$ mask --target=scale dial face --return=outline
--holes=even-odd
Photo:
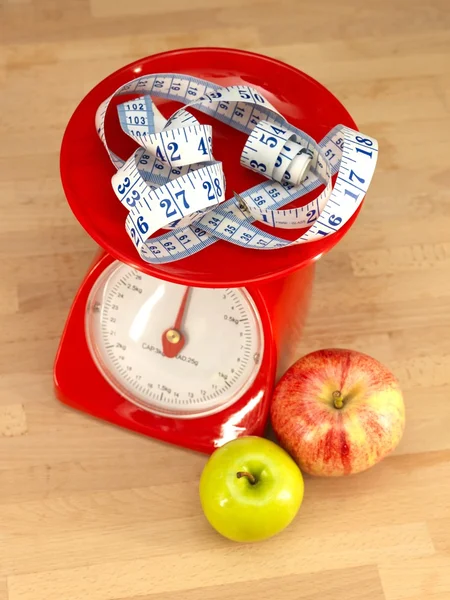
[[[112,387],[121,395],[139,407],[160,415],[181,418],[196,418],[220,411],[238,400],[252,384],[258,372],[263,350],[263,333],[259,315],[250,295],[242,288],[188,288],[146,275],[127,265],[116,261],[103,272],[92,288],[87,305],[85,319],[86,337],[91,354],[99,370]]]

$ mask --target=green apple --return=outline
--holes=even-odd
[[[226,538],[240,542],[252,542],[269,538],[285,529],[295,517],[302,503],[304,492],[304,483],[300,469],[287,452],[270,440],[255,436],[246,436],[231,441],[214,451],[207,462],[202,473],[199,486],[201,504],[205,515],[212,527]]]

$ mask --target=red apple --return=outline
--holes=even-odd
[[[405,422],[405,409],[402,395],[398,382],[389,370],[374,358],[355,351],[343,349],[324,349],[304,356],[291,366],[276,386],[271,406],[271,419],[273,428],[281,446],[288,451],[303,471],[312,475],[327,476],[338,476],[356,473],[366,470],[381,460],[397,446],[403,434]]]

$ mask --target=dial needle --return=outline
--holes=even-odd
[[[189,294],[192,288],[187,287],[183,295],[174,326],[163,332],[162,337],[162,346],[164,355],[169,358],[173,358],[177,356],[185,344],[185,338],[181,330],[181,326],[186,307]]]

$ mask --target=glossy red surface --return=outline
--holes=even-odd
[[[340,102],[319,83],[307,75],[282,62],[250,52],[220,48],[194,48],[161,53],[139,60],[118,70],[99,83],[81,102],[68,123],[61,149],[61,177],[67,199],[76,217],[91,237],[112,256],[147,273],[176,283],[198,286],[233,287],[271,280],[275,277],[285,275],[307,264],[317,256],[330,250],[349,229],[356,215],[337,233],[315,242],[277,250],[250,250],[222,241],[190,257],[164,265],[150,265],[141,260],[123,227],[127,211],[119,202],[113,192],[110,181],[114,168],[95,131],[94,118],[98,105],[124,83],[141,75],[160,72],[174,72],[190,74],[222,85],[247,84],[256,88],[293,124],[319,140],[336,124],[343,124],[357,129],[355,123]],[[240,166],[239,159],[245,140],[245,135],[224,124],[201,113],[196,113],[201,122],[213,125],[214,158],[223,161],[227,185],[227,197],[231,197],[233,191],[241,192],[261,181],[260,176]],[[107,114],[106,133],[111,149],[124,158],[128,158],[135,147],[134,142],[120,130],[114,106],[128,97],[123,96],[112,104]],[[167,118],[180,104],[171,101],[160,101],[158,105]],[[293,240],[301,234],[301,230],[267,230]],[[302,199],[302,205],[312,199],[309,194]]]

